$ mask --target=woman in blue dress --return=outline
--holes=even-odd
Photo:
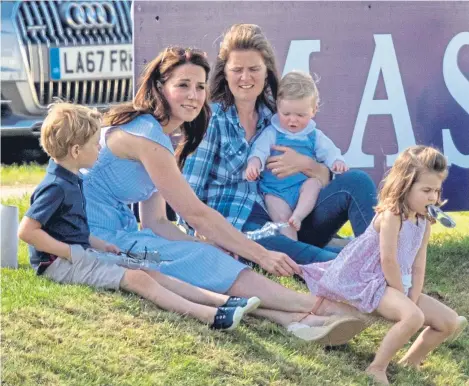
[[[237,297],[259,296],[262,306],[256,313],[285,326],[295,335],[306,339],[335,344],[345,342],[365,327],[362,321],[349,315],[350,309],[343,305],[317,301],[313,295],[294,292],[262,276],[224,252],[220,248],[245,257],[259,264],[272,274],[284,276],[300,273],[299,266],[283,253],[270,251],[248,239],[225,220],[222,215],[201,202],[184,179],[178,167],[169,135],[180,127],[184,138],[176,153],[181,163],[198,146],[205,133],[210,115],[206,90],[209,68],[204,52],[170,46],[148,64],[140,80],[140,85],[133,101],[112,107],[105,117],[106,127],[102,129],[100,145],[101,149],[97,163],[85,176],[84,189],[90,228],[93,234],[126,250],[133,246],[132,251],[139,252],[157,250],[162,260],[158,271],[147,271],[155,280],[182,296],[191,299],[197,295],[188,291],[180,281],[169,279],[172,277],[204,289]],[[200,234],[206,237],[214,246],[186,234],[166,218],[166,201]],[[137,202],[140,209],[140,229],[129,204]],[[332,318],[325,315],[341,314]]]

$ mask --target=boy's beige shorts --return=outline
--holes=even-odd
[[[98,252],[89,249],[85,250],[81,245],[71,245],[71,262],[67,259],[58,257],[44,272],[44,276],[56,282],[67,284],[84,284],[99,288],[113,289],[118,290],[126,268],[98,260]]]

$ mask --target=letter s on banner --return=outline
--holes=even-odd
[[[457,103],[469,114],[469,81],[460,70],[458,66],[458,54],[463,45],[469,45],[469,32],[461,32],[454,37],[448,45],[443,58],[443,76],[448,90]],[[448,158],[448,162],[464,168],[469,168],[469,155],[465,155],[459,152],[454,143],[451,136],[450,129],[444,129],[442,133],[443,137],[443,145],[444,153]]]

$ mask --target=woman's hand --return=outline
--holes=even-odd
[[[295,274],[301,275],[301,270],[297,264],[288,256],[284,253],[272,251],[267,251],[267,255],[266,255],[259,261],[259,265],[265,270],[270,273],[277,276],[291,276]]]
[[[309,158],[298,153],[294,150],[288,147],[274,145],[272,149],[283,152],[283,154],[269,157],[267,160],[266,167],[271,170],[273,174],[280,178],[288,177],[289,176],[303,171],[305,167],[305,158]]]
[[[324,165],[317,162],[310,157],[303,155],[288,147],[274,145],[272,149],[283,152],[283,154],[269,157],[266,163],[266,168],[270,169],[274,175],[275,175],[279,178],[287,177],[297,173],[303,173],[309,177],[314,177],[319,179],[325,187],[329,181],[329,169]]]

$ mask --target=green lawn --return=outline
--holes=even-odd
[[[45,166],[36,164],[22,165],[17,165],[15,164],[7,166],[3,165],[0,166],[1,180],[1,186],[6,186],[36,185],[42,180],[45,174]]]
[[[84,286],[59,285],[35,276],[28,263],[26,246],[21,242],[19,257],[20,268],[16,270],[2,269],[2,299],[1,352],[2,380],[4,385],[245,385],[366,385],[371,383],[362,372],[370,362],[388,326],[383,323],[368,329],[344,347],[327,349],[291,337],[284,330],[269,322],[251,317],[238,329],[231,333],[214,332],[196,321],[159,310],[149,302],[132,295],[95,290]],[[461,314],[469,316],[469,212],[453,214],[459,226],[454,230],[447,230],[435,225],[429,250],[427,279],[425,290],[454,308]],[[456,343],[443,345],[429,357],[421,372],[402,368],[394,364],[390,368],[390,381],[400,385],[469,385],[469,334],[467,330]],[[22,215],[28,204],[28,196],[3,202],[19,206]],[[288,287],[306,291],[304,287],[292,279],[284,279],[280,281]],[[351,229],[345,228],[344,235]]]

